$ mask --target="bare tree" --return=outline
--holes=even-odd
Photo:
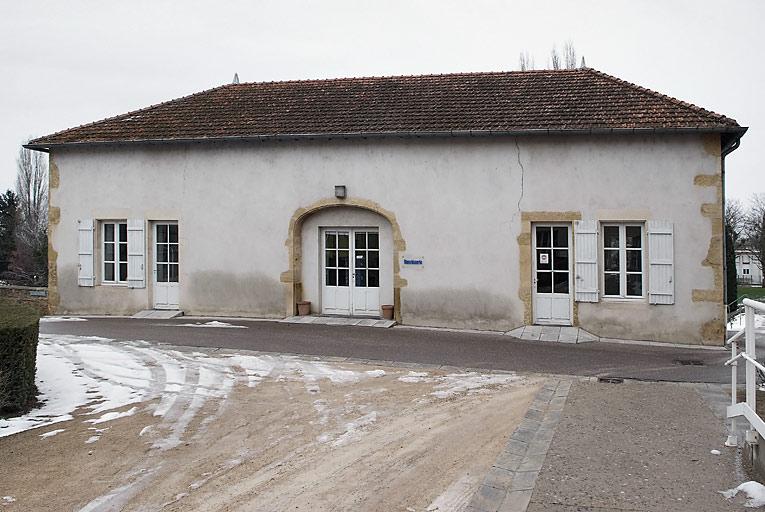
[[[753,196],[750,203],[750,208],[745,218],[745,222],[744,235],[746,239],[744,243],[745,247],[751,251],[756,264],[761,271],[765,268],[765,194],[760,193]]]
[[[29,150],[22,147],[19,152],[17,163],[16,194],[18,198],[18,222],[16,232],[16,253],[10,269],[17,280],[36,285],[47,284],[47,221],[48,199],[48,169],[47,160],[42,153]]]
[[[561,69],[561,58],[557,50],[556,44],[554,45],[551,51],[550,58],[551,68],[555,70]]]
[[[576,69],[577,65],[577,58],[576,51],[572,42],[573,41],[568,40],[564,45],[563,49],[565,65],[566,69]]]
[[[519,66],[521,71],[533,70],[535,67],[534,59],[527,50],[520,53],[519,62]]]
[[[727,199],[725,206],[725,225],[730,228],[735,239],[739,240],[742,236],[746,227],[746,218],[747,214],[741,201],[734,199]]]

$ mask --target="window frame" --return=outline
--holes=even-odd
[[[110,286],[127,286],[128,282],[128,242],[127,219],[106,219],[104,220],[99,220],[100,242],[99,246],[100,270],[100,284]],[[106,241],[106,225],[114,225],[114,241]],[[114,280],[106,280],[106,264],[114,264]],[[114,245],[113,260],[106,260],[106,243]],[[120,244],[125,244],[125,257],[124,261],[120,259],[119,249]],[[120,281],[120,265],[124,264],[126,269],[125,279]],[[125,235],[124,240],[120,239],[120,225],[125,225]]]
[[[646,301],[648,296],[646,288],[647,278],[647,236],[644,222],[636,221],[602,221],[600,225],[600,234],[599,238],[600,252],[599,259],[601,263],[601,268],[599,275],[601,291],[600,296],[603,301],[625,302]],[[617,274],[617,271],[607,271],[605,263],[605,250],[618,250],[619,256],[619,268],[618,272],[620,289],[618,295],[606,295],[605,279],[606,274]],[[626,227],[636,227],[640,228],[641,245],[639,249],[626,247]],[[641,251],[641,272],[627,271],[627,251]],[[627,295],[627,275],[641,274],[641,295]],[[613,247],[609,248],[605,246],[605,231],[606,227],[619,227],[619,244],[618,248]]]

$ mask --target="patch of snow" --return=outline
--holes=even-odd
[[[386,371],[379,369],[377,370],[370,370],[365,372],[369,377],[373,377],[373,378],[377,377],[381,377],[386,375]]]
[[[746,507],[751,508],[760,507],[765,505],[765,486],[756,481],[749,481],[739,485],[738,487],[720,492],[724,497],[730,500],[734,498],[739,492],[744,492],[748,498],[745,504]]]
[[[465,474],[443,491],[443,493],[433,500],[431,504],[426,508],[426,512],[439,511],[452,511],[463,510],[467,507],[474,492],[480,483],[478,476],[469,474]]]
[[[40,323],[57,322],[83,322],[88,320],[83,318],[73,317],[48,316],[47,316],[39,318]]]
[[[16,499],[12,496],[3,496],[2,498],[3,502],[8,503],[12,503],[16,501]]]
[[[740,313],[734,317],[729,321],[727,325],[727,329],[731,331],[739,331],[744,330],[745,326],[745,313]],[[755,314],[754,317],[754,321],[755,329],[765,328],[765,315]]]
[[[58,434],[59,433],[63,432],[67,429],[57,429],[39,435],[39,437],[44,438],[52,437]]]
[[[474,372],[451,374],[439,378],[439,383],[435,387],[436,390],[430,394],[438,398],[448,398],[458,394],[482,392],[487,386],[505,386],[517,383],[524,379],[514,374],[481,374]]]
[[[402,382],[409,383],[414,383],[425,382],[429,380],[427,378],[429,374],[425,372],[415,372],[411,371],[405,376],[399,377],[398,380]]]
[[[94,419],[86,420],[87,423],[98,424],[109,421],[113,421],[113,420],[134,415],[138,409],[137,407],[133,407],[128,410],[120,412],[116,411],[107,412],[98,418]]]
[[[179,326],[186,327],[206,327],[229,328],[247,328],[247,326],[239,325],[234,325],[229,323],[217,321],[210,321],[203,323],[200,322],[196,323],[179,324]]]
[[[339,436],[332,442],[332,446],[335,447],[341,446],[353,440],[359,436],[360,432],[363,428],[372,424],[377,420],[377,411],[373,411],[353,421],[346,423],[345,428],[345,432]]]
[[[140,437],[147,433],[151,431],[153,427],[153,425],[148,425],[141,430],[138,435]]]
[[[716,449],[713,449],[709,452],[713,455],[720,455],[721,453],[720,451]]]
[[[91,444],[97,442],[100,438],[100,436],[96,435],[88,438],[85,442],[85,444]]]

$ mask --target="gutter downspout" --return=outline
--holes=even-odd
[[[745,127],[737,136],[721,144],[721,197],[722,203],[723,241],[723,272],[724,316],[727,325],[728,316],[727,299],[728,284],[727,283],[727,270],[728,265],[727,258],[727,234],[726,211],[725,178],[725,157],[740,147],[740,142],[741,138],[747,129]],[[723,346],[725,345],[727,334],[725,329],[723,335]]]

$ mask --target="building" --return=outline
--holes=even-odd
[[[33,140],[26,147],[50,153],[50,301],[57,313],[132,314],[147,308],[179,308],[189,314],[282,318],[295,313],[297,301],[310,301],[314,314],[379,316],[381,305],[393,305],[397,321],[412,325],[507,330],[530,324],[574,325],[602,337],[721,345],[725,331],[722,217],[724,159],[746,131],[736,121],[585,67],[577,70],[481,73],[230,84]]]
[[[762,286],[763,282],[763,271],[753,251],[749,250],[736,250],[736,267],[737,281],[740,285],[753,286]]]

